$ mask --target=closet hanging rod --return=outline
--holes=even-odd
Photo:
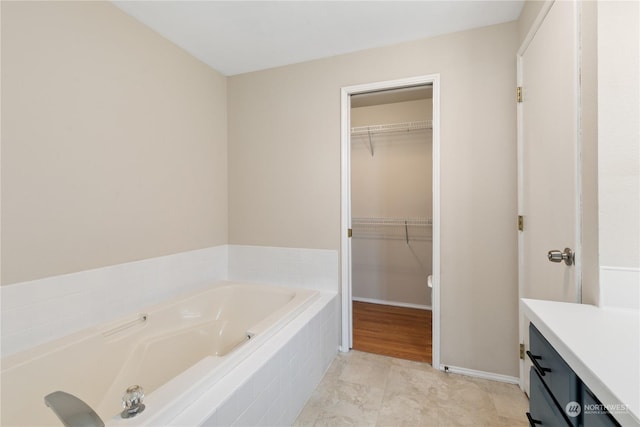
[[[424,121],[416,121],[397,123],[374,125],[354,127],[351,128],[351,135],[354,136],[369,135],[375,134],[393,132],[404,132],[428,129],[432,129],[432,120],[426,120]]]
[[[411,226],[432,226],[432,218],[400,218],[378,217],[352,217],[352,225],[362,225],[385,226],[402,226],[406,225]]]
[[[412,241],[429,241],[432,237],[432,220],[429,218],[354,218],[352,220],[352,237],[356,238],[377,239],[390,239],[397,240],[402,239],[407,245]]]

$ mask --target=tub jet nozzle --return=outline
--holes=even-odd
[[[122,402],[124,409],[121,413],[121,418],[131,418],[135,416],[144,411],[145,407],[143,403],[144,394],[144,390],[138,385],[135,385],[128,387],[125,393],[122,398]]]

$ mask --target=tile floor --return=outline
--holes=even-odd
[[[391,427],[454,426],[507,427],[528,426],[525,413],[528,408],[528,399],[517,386],[498,382],[437,371],[427,364],[382,356],[352,350],[348,353],[339,353],[317,388],[296,420],[294,426],[304,427],[309,426],[387,426]]]

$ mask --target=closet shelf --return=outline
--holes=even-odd
[[[432,226],[432,219],[428,218],[400,218],[378,217],[353,217],[352,220],[352,225],[357,225],[388,226],[405,225],[405,223],[412,226]]]
[[[367,136],[383,133],[394,132],[404,132],[428,129],[432,129],[432,120],[428,120],[424,121],[415,121],[398,123],[375,125],[355,127],[351,127],[351,136],[358,136],[362,135]]]
[[[408,245],[411,240],[422,241],[427,241],[431,240],[432,234],[432,220],[429,218],[375,218],[370,217],[366,218],[352,218],[352,234],[354,238],[387,239],[398,239],[405,240]]]
[[[425,121],[415,121],[398,123],[363,126],[351,128],[351,136],[354,137],[364,136],[368,137],[368,147],[372,157],[374,154],[373,141],[372,139],[374,135],[395,132],[397,133],[402,132],[418,131],[419,130],[432,129],[432,120],[427,120]]]

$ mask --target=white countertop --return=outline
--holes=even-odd
[[[640,314],[639,310],[596,307],[592,305],[525,299],[521,299],[521,304],[525,314],[594,394],[605,405],[627,405],[628,411],[612,411],[612,414],[622,426],[640,426]]]

